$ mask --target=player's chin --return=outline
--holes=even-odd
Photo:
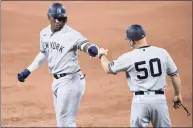
[[[59,31],[62,27],[63,26],[57,25],[54,26],[54,31]]]

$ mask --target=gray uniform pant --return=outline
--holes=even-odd
[[[76,117],[78,110],[78,109],[80,102],[85,90],[85,77],[84,79],[81,72],[80,72],[72,75],[68,75],[64,77],[59,79],[55,79],[52,86],[56,88],[53,92],[54,103],[56,115],[57,125],[57,127],[76,127]]]
[[[143,95],[136,95],[134,94],[132,103],[131,108],[130,127],[147,127],[150,122],[152,123],[153,127],[171,127],[171,122],[169,117],[169,113],[167,103],[165,96],[166,95],[160,94],[156,94],[153,92],[145,92],[145,94]]]

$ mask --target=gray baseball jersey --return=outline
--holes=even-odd
[[[77,58],[77,49],[80,49],[81,45],[89,41],[87,39],[77,31],[66,25],[59,31],[54,33],[54,34],[51,32],[50,25],[49,25],[40,32],[40,51],[46,54],[47,56],[48,64],[51,74],[71,73],[78,71],[80,68]]]
[[[57,125],[59,127],[76,127],[76,116],[78,111],[78,107],[80,103],[82,97],[84,93],[85,87],[85,81],[83,73],[81,71],[77,72],[80,68],[80,65],[78,64],[77,55],[77,50],[80,49],[81,51],[81,45],[89,41],[82,35],[77,31],[66,25],[59,31],[55,32],[54,34],[51,32],[50,25],[49,25],[40,32],[40,52],[44,53],[47,57],[48,62],[48,66],[51,74],[55,74],[70,73],[64,77],[62,77],[58,79],[54,79],[52,85],[53,94],[54,100],[54,104],[56,113]]]
[[[109,69],[111,72],[115,74],[122,71],[125,71],[129,87],[132,92],[141,91],[156,90],[160,90],[160,89],[164,90],[166,87],[166,74],[170,75],[174,75],[178,73],[178,70],[174,62],[170,56],[167,51],[162,48],[157,47],[153,46],[145,46],[133,50],[133,51],[126,53],[122,55],[116,60],[112,61],[109,65]]]

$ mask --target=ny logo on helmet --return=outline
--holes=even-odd
[[[61,11],[61,8],[57,8],[57,13],[61,13],[62,9]]]

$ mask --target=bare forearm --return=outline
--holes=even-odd
[[[177,73],[176,75],[172,76],[171,77],[171,78],[173,85],[175,93],[175,95],[181,95],[181,82],[179,74]]]
[[[107,58],[106,55],[103,55],[101,58],[101,64],[103,69],[106,73],[110,73],[109,68],[108,66],[110,62]]]

